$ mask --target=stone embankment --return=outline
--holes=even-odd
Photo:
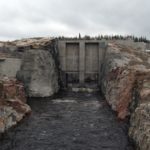
[[[141,150],[149,150],[150,148],[150,121],[150,69],[149,56],[145,53],[140,50],[136,49],[123,45],[118,44],[114,42],[109,44],[107,51],[106,57],[103,65],[102,82],[101,89],[104,94],[107,101],[113,110],[116,111],[119,119],[124,119],[128,116],[131,116],[130,123],[130,127],[129,136],[133,139],[137,146]]]

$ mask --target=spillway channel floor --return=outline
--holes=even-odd
[[[28,100],[28,104],[32,107],[32,114],[16,127],[10,130],[0,141],[0,150],[133,150],[132,144],[129,141],[127,133],[128,131],[128,123],[124,121],[120,121],[117,119],[115,114],[110,108],[103,97],[101,97],[99,93],[83,93],[65,92],[61,92],[54,98],[32,98]]]

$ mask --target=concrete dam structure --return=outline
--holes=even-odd
[[[106,42],[98,40],[62,40],[58,41],[58,46],[59,54],[60,66],[62,73],[61,75],[64,86],[66,86],[70,84],[77,84],[81,86],[83,86],[89,83],[91,84],[93,83],[97,85],[101,84],[100,83],[101,71],[102,62],[103,63],[106,52],[107,46]]]
[[[31,38],[7,42],[0,42],[0,150],[150,150],[150,128],[149,126],[150,120],[150,56],[147,52],[147,44],[143,42],[135,42],[131,40],[107,40],[72,38]]]

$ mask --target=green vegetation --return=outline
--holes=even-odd
[[[94,37],[88,36],[90,35],[86,35],[82,37],[81,36],[80,32],[78,37],[67,37],[61,36],[57,38],[61,40],[64,39],[71,40],[75,39],[78,40],[76,39],[85,40],[93,40],[91,39],[95,40],[93,39],[100,40],[104,40],[102,39],[107,40],[129,40],[129,39],[134,41],[135,42],[139,42],[150,43],[150,40],[149,40],[145,37],[140,36],[142,37],[138,37],[131,35],[125,35],[127,36],[119,35],[99,35]]]

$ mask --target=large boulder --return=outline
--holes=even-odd
[[[30,50],[26,50],[22,63],[21,68],[17,75],[17,78],[23,82],[25,86],[25,91],[26,89],[27,96],[32,97],[47,97],[51,96],[58,91],[59,87],[58,82],[58,73],[55,62],[54,57],[48,50],[32,49]]]
[[[15,79],[8,79],[7,77],[3,77],[5,78],[0,79],[0,134],[5,132],[6,131],[10,128],[14,126],[23,119],[26,115],[30,113],[31,111],[30,107],[26,104],[26,99],[23,85]]]

